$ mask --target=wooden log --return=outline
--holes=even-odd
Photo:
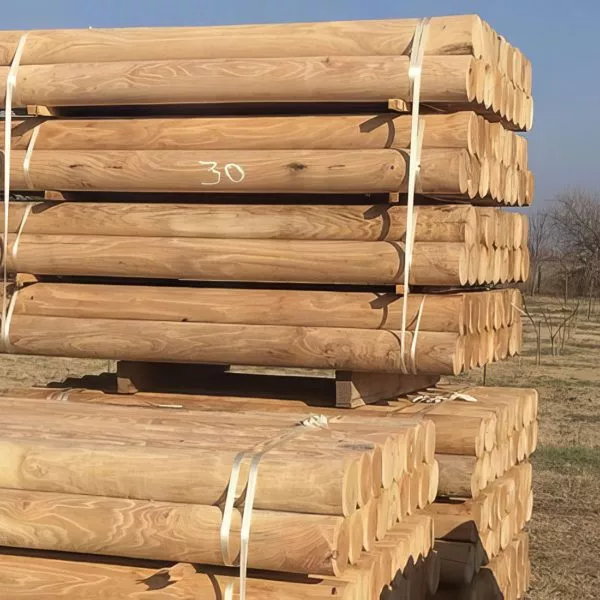
[[[242,239],[393,241],[404,241],[406,234],[407,208],[399,205],[339,205],[175,204],[43,202],[33,204],[24,229],[29,234],[50,234],[151,237],[176,237]],[[415,210],[415,242],[442,242],[463,243],[471,247],[476,241],[479,210],[470,206],[417,206]],[[9,233],[15,233],[19,230],[27,205],[23,203],[11,203],[9,213]]]
[[[0,540],[4,546],[67,551],[163,560],[177,560],[223,565],[219,539],[222,515],[219,507],[151,502],[133,500],[13,490],[4,490],[0,505],[3,524]],[[346,521],[339,517],[263,511],[254,511],[248,566],[259,569],[330,575],[341,575],[347,564],[350,532]],[[234,557],[239,551],[240,512],[234,511],[230,540],[231,551]],[[273,553],[273,547],[286,547],[286,554]]]
[[[93,600],[104,597],[120,600],[149,599],[182,600],[198,595],[207,600],[219,600],[231,583],[237,589],[236,577],[231,570],[229,576],[191,565],[158,565],[154,567],[146,563],[137,564],[132,561],[94,561],[80,555],[17,551],[5,548],[0,559],[0,580],[3,591],[10,599],[19,600],[34,597],[38,600],[59,600],[66,597],[72,600]],[[254,600],[269,598],[279,598],[283,600],[300,600],[305,598],[324,599],[333,595],[348,600],[354,599],[354,585],[343,581],[302,583],[294,581],[259,579],[251,575],[247,581],[247,599]]]
[[[193,418],[194,414],[207,410],[209,415],[217,411],[246,414],[250,411],[262,411],[274,417],[278,414],[290,414],[289,423],[307,418],[317,410],[324,415],[344,419],[357,419],[362,422],[369,418],[369,427],[387,428],[406,431],[422,427],[422,423],[429,421],[435,423],[436,438],[434,443],[438,452],[449,455],[453,444],[452,433],[456,431],[456,424],[459,419],[466,423],[485,420],[487,426],[485,450],[489,451],[495,446],[497,437],[497,413],[491,407],[483,408],[478,405],[459,402],[446,402],[439,405],[417,405],[407,401],[390,402],[386,405],[373,405],[362,407],[351,413],[325,407],[319,401],[311,407],[311,396],[307,395],[304,400],[292,401],[285,399],[240,396],[243,389],[253,389],[251,376],[243,376],[230,372],[225,378],[241,378],[238,386],[231,388],[237,396],[176,394],[142,393],[129,397],[105,393],[100,391],[73,389],[69,390],[39,389],[34,388],[9,390],[0,397],[3,407],[9,398],[14,398],[15,406],[21,406],[23,402],[33,403],[41,400],[48,402],[59,396],[62,404],[66,402],[146,407],[175,406],[190,409],[187,419]],[[409,458],[418,455],[412,443],[408,449]],[[423,422],[420,413],[425,406],[427,410]],[[292,381],[286,380],[286,385],[292,385]],[[425,460],[425,455],[421,455],[420,461]],[[431,446],[431,440],[426,445]]]
[[[186,27],[50,30],[29,32],[21,61],[22,65],[133,60],[189,59],[193,58],[286,57],[323,55],[342,56],[408,55],[419,19],[391,19],[385,20],[350,21],[206,27]],[[474,14],[431,18],[425,49],[425,55],[465,54],[491,61],[491,56],[484,53],[484,22]],[[23,31],[3,31],[0,40],[0,64],[9,66]]]
[[[68,410],[68,403],[87,404],[98,407],[120,406],[124,408],[137,409],[127,414],[133,417],[145,419],[153,416],[144,409],[177,408],[177,412],[160,411],[160,419],[173,419],[180,423],[182,418],[187,422],[203,415],[201,411],[207,411],[203,419],[213,419],[216,415],[228,420],[243,421],[247,425],[250,421],[250,413],[257,411],[262,414],[260,419],[268,418],[273,422],[282,422],[284,426],[289,426],[310,417],[317,410],[308,403],[274,399],[255,398],[238,396],[195,396],[187,394],[152,394],[142,393],[131,396],[108,394],[96,390],[31,388],[8,391],[1,395],[2,407],[21,407],[23,402],[35,403],[36,411],[52,402],[52,410]],[[373,430],[410,435],[409,451],[401,451],[401,456],[409,455],[409,462],[418,454],[421,463],[426,455],[417,449],[417,440],[421,439],[424,432],[424,421],[409,414],[397,413],[384,406],[371,405],[352,412],[323,407],[317,402],[318,411],[328,417],[336,417],[331,425],[335,430],[338,423],[350,426],[367,425]],[[381,419],[381,411],[388,412],[393,419]],[[248,388],[245,378],[241,385]],[[96,410],[92,409],[92,415],[97,415]],[[277,418],[285,416],[283,420]]]
[[[407,154],[394,149],[368,150],[213,150],[202,152],[186,150],[86,151],[39,150],[32,154],[26,177],[23,166],[26,151],[16,150],[11,154],[11,186],[17,190],[105,191],[122,192],[165,192],[302,193],[349,194],[403,192],[407,189]],[[466,150],[431,148],[422,153],[418,193],[445,194],[468,194],[470,177],[470,155]]]
[[[467,417],[460,415],[452,415],[432,414],[431,412],[426,415],[426,419],[430,419],[436,424],[436,449],[441,452],[440,448],[444,448],[444,454],[468,455],[480,457],[486,452],[485,441],[487,424],[484,418],[478,417]]]
[[[403,246],[399,243],[381,242],[259,240],[243,240],[184,238],[144,238],[142,245],[136,237],[24,235],[20,238],[17,255],[13,252],[14,242],[9,243],[7,261],[8,271],[50,275],[168,278],[210,281],[278,282],[394,285],[403,282],[404,256]],[[465,285],[467,281],[467,252],[463,244],[441,244],[424,242],[415,244],[409,283],[416,285]]]
[[[265,150],[325,150],[376,149],[393,148],[404,149],[410,147],[411,116],[395,113],[362,115],[261,116],[195,117],[145,117],[89,119],[82,118],[56,119],[33,118],[24,121],[14,120],[12,135],[14,149],[26,150],[34,128],[38,128],[35,150],[238,150],[242,149]],[[478,116],[473,112],[460,112],[452,114],[422,115],[425,125],[423,141],[423,148],[458,148],[468,150],[470,154],[479,155]]]
[[[310,56],[287,58],[230,58],[103,62],[37,65],[23,65],[18,71],[13,102],[15,107],[36,104],[48,106],[96,106],[117,105],[262,102],[386,102],[391,98],[410,99],[409,56],[337,56]],[[424,58],[421,91],[422,102],[470,103],[476,99],[475,60],[470,56],[430,56]],[[0,81],[5,82],[8,68],[0,66]],[[93,87],[81,82],[93,72]],[[0,94],[5,94],[5,83],[0,88]],[[128,86],[118,85],[126,79]],[[148,86],[148,78],[152,78],[152,86]]]
[[[333,368],[339,370],[359,370],[397,372],[402,370],[402,356],[397,332],[331,328],[309,328],[191,323],[146,322],[142,331],[136,321],[100,319],[81,319],[14,315],[10,328],[9,342],[15,353],[144,361],[217,363],[314,368]],[[415,355],[417,374],[457,374],[462,370],[461,341],[459,336],[449,333],[420,332]],[[406,332],[408,349],[411,342],[411,334]]]
[[[2,487],[7,488],[82,494],[188,503],[215,504],[224,498],[236,453],[234,449],[223,452],[216,449],[207,452],[185,448],[151,448],[94,444],[73,444],[68,441],[4,439],[0,441],[5,457],[5,468],[2,473]],[[357,463],[348,456],[332,456],[330,463],[296,451],[296,455],[280,451],[266,454],[261,461],[255,505],[258,509],[295,511],[321,514],[350,515],[356,509],[358,485]],[[294,473],[289,472],[291,464],[298,464],[298,473],[303,473],[306,487],[298,486],[294,492]],[[196,485],[192,474],[200,461],[202,465],[202,477]],[[248,464],[243,464],[240,485],[246,481]],[[103,478],[95,477],[97,472],[103,472]],[[306,477],[314,478],[313,483],[307,483]],[[153,475],[148,471],[152,464]]]
[[[476,498],[482,490],[486,487],[489,473],[488,468],[482,459],[468,456],[435,454],[440,467],[438,494],[450,497],[471,497]]]
[[[479,417],[491,420],[489,424],[490,429],[486,438],[486,449],[491,450],[495,444],[493,435],[497,435],[499,439],[507,438],[509,430],[509,425],[506,407],[501,405],[497,406],[482,406],[478,403],[443,402],[427,410],[427,418],[435,418],[435,415],[443,415],[473,417]],[[417,414],[424,410],[423,405],[419,403],[415,405],[411,402],[403,400],[388,404],[401,414]],[[478,388],[459,389],[463,392],[478,397]],[[439,393],[452,393],[444,386],[439,383],[435,391]]]
[[[39,316],[217,323],[239,323],[261,325],[313,326],[375,329],[402,329],[403,298],[399,295],[382,293],[228,288],[192,288],[54,283],[36,283],[19,292],[15,302],[14,314],[33,315]],[[419,330],[465,333],[464,300],[471,296],[457,293],[424,295],[411,292],[408,299],[407,327],[410,331],[414,329],[419,309],[423,305]]]

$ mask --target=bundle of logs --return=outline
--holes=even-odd
[[[361,583],[370,589],[356,598],[378,598],[387,585],[384,598],[421,598],[403,591],[407,579],[414,579],[414,566],[421,567],[429,595],[435,593],[438,568],[441,587],[434,598],[517,598],[523,595],[529,578],[528,537],[523,528],[532,515],[532,472],[528,459],[537,445],[537,393],[532,389],[473,387],[438,385],[417,395],[349,411],[310,405],[313,401],[177,394],[141,393],[130,396],[89,389],[35,389],[7,391],[0,400],[8,456],[18,456],[19,464],[3,473],[0,486],[56,495],[68,492],[72,507],[81,494],[153,499],[163,506],[167,501],[210,504],[222,497],[228,481],[230,466],[215,436],[230,435],[230,456],[256,442],[260,444],[274,430],[277,439],[302,426],[316,412],[327,421],[327,430],[304,428],[298,436],[286,439],[262,458],[254,510],[302,513],[295,522],[309,524],[316,513],[328,515],[350,529],[348,546],[337,552],[349,557],[326,566],[315,574],[350,582],[368,563],[370,575],[361,574]],[[393,578],[373,575],[371,560],[382,548],[398,551],[395,533],[407,534],[425,515],[432,517],[435,555],[429,546],[392,562]],[[209,449],[213,456],[200,458],[206,470],[203,481],[196,484],[186,469]],[[127,556],[170,559],[158,549],[143,549],[129,549]],[[99,547],[62,546],[62,550],[112,553]],[[41,440],[27,434],[29,429],[42,430]],[[191,561],[190,555],[173,554],[172,559]],[[146,460],[151,456],[154,463],[149,477]],[[279,568],[262,562],[255,565],[262,569]],[[94,476],[99,470],[106,475],[101,482]],[[285,568],[297,572],[299,567],[286,563]],[[112,565],[117,575],[126,567]],[[36,417],[22,417],[26,408]],[[335,452],[327,455],[327,447],[334,445]]]
[[[378,598],[385,587],[400,598],[411,582],[422,591],[410,597],[421,598],[437,589],[440,568],[433,550],[433,518],[423,511],[437,496],[438,470],[434,423],[408,417],[391,420],[370,418],[352,412],[316,419],[310,409],[286,405],[286,411],[194,410],[107,405],[99,394],[91,403],[76,397],[51,398],[57,390],[21,390],[5,394],[0,400],[3,433],[0,442],[5,468],[0,475],[1,546],[23,550],[1,557],[0,578],[3,591],[16,599],[36,590],[36,598],[56,598],[54,590],[68,580],[69,599],[89,598],[115,590],[115,598],[142,598],[159,568],[115,560],[95,565],[91,556],[71,569],[71,563],[51,560],[56,551],[171,562],[202,563],[203,567],[186,571],[172,588],[166,586],[165,598],[179,598],[177,592],[220,598],[226,585],[236,582],[237,571],[211,568],[232,564],[241,549],[241,527],[248,510],[252,511],[248,555],[248,598],[323,598],[333,595],[356,600]],[[258,467],[253,505],[234,505],[223,543],[224,501],[232,484],[237,498],[248,492],[254,460]],[[33,582],[27,577],[27,589],[10,571],[34,569]],[[237,484],[233,480],[232,465],[237,454],[242,453]],[[256,570],[281,572],[276,576]]]
[[[12,104],[18,111],[11,124],[10,187],[19,194],[6,209],[8,222],[2,243],[6,270],[47,284],[45,308],[36,307],[35,289],[16,290],[4,329],[4,349],[20,353],[140,361],[328,369],[341,372],[400,373],[416,376],[454,374],[517,354],[522,344],[519,294],[490,290],[528,279],[527,217],[495,208],[500,204],[526,206],[533,198],[526,140],[515,132],[529,129],[533,115],[530,61],[476,15],[429,19],[191,28],[9,32],[0,33],[0,70],[13,68]],[[403,201],[408,192],[415,119],[409,112],[414,91],[408,69],[423,50],[419,118],[419,168],[415,186],[416,206],[410,215]]]
[[[58,599],[137,598],[423,600],[439,592],[486,599],[492,583],[508,598],[521,596],[528,580],[527,539],[522,530],[531,513],[531,474],[526,460],[537,442],[537,398],[532,391],[435,387],[441,375],[455,375],[520,353],[522,297],[515,285],[529,276],[528,218],[499,208],[530,206],[534,190],[525,137],[533,118],[531,62],[479,17],[470,15],[427,19],[210,27],[0,32],[0,95],[5,95],[10,142],[0,142],[6,159],[2,258],[4,269],[1,351],[21,354],[119,360],[111,389],[25,389],[0,396],[4,469],[0,469],[0,589],[12,598]]]

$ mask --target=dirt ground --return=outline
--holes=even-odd
[[[542,325],[542,348],[541,365],[535,365],[535,339],[532,326],[526,322],[525,348],[521,357],[493,365],[487,369],[487,385],[535,386],[540,392],[540,445],[533,459],[535,504],[533,520],[530,525],[533,578],[528,600],[590,600],[600,598],[600,561],[598,547],[600,543],[600,309],[587,320],[586,307],[582,307],[580,315],[561,356],[552,356],[546,328]],[[42,384],[67,378],[104,372],[112,366],[105,361],[3,356],[0,360],[0,389]],[[542,312],[558,323],[563,312],[559,301],[547,299],[538,299],[527,302],[535,322],[543,321]],[[475,370],[463,378],[478,384],[482,382],[482,372]]]
[[[552,357],[548,332],[543,322],[543,312],[555,323],[561,321],[561,301],[546,299],[529,299],[529,309],[536,323],[542,322],[542,348],[541,365],[535,365],[536,346],[533,325],[525,321],[525,348],[521,357],[492,365],[487,370],[487,384],[529,386],[537,388],[540,396],[540,432],[538,449],[533,458],[534,470],[534,516],[530,524],[533,571],[532,586],[527,598],[531,600],[588,600],[600,598],[600,556],[598,549],[600,542],[600,311],[597,306],[589,321],[587,317],[587,306],[580,306],[580,315],[561,356]],[[482,372],[473,371],[466,377],[475,382],[481,383]]]

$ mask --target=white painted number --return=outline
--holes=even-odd
[[[229,163],[225,165],[224,169],[227,176],[231,181],[235,183],[239,183],[245,179],[245,173],[241,166],[234,163]],[[237,170],[236,179],[231,173],[232,169],[235,173]]]
[[[243,169],[240,165],[233,163],[228,163],[222,168],[226,176],[232,183],[239,183],[243,181],[245,177],[245,173]],[[199,161],[200,165],[215,176],[212,181],[202,182],[202,185],[217,185],[221,182],[222,174],[217,162],[213,161]]]

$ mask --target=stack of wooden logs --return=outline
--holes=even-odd
[[[436,455],[440,464],[439,499],[428,509],[435,522],[436,549],[441,559],[441,589],[436,598],[456,598],[462,600],[497,598],[514,599],[522,597],[528,587],[530,568],[528,556],[528,535],[523,529],[532,516],[533,501],[532,486],[532,468],[528,460],[537,446],[537,393],[531,389],[509,388],[474,388],[467,391],[478,399],[477,403],[464,402],[454,408],[453,415],[463,415],[460,441],[455,437],[457,443],[452,455]],[[428,413],[437,424],[451,408],[438,405]],[[482,425],[478,433],[476,422]],[[485,453],[486,446],[492,450]]]
[[[119,360],[117,384],[118,395],[91,390],[20,389],[0,397],[2,465],[0,472],[0,588],[14,598],[96,598],[238,598],[245,537],[244,515],[251,511],[246,599],[425,600],[436,595],[439,579],[469,597],[480,597],[492,573],[501,592],[520,596],[527,582],[527,539],[520,533],[531,512],[531,473],[525,461],[535,447],[537,406],[532,394],[475,388],[473,405],[451,400],[452,390],[433,386],[439,378],[519,354],[522,343],[521,294],[513,285],[529,277],[528,219],[498,207],[531,205],[534,184],[522,131],[531,129],[533,114],[530,62],[477,15],[402,20],[193,28],[0,32],[0,95],[6,94],[12,144],[3,148],[11,195],[1,242],[4,265],[2,352]],[[254,375],[239,394],[192,395],[192,387],[230,385],[229,366],[303,370],[283,395],[262,399]],[[308,382],[307,369],[334,371],[337,407],[389,401],[353,412],[288,400]],[[419,38],[424,43],[418,121],[412,117],[414,60],[420,55]],[[435,407],[402,394],[427,388],[444,401]],[[457,523],[469,538],[450,538],[443,519]],[[168,384],[188,394],[159,394],[155,382]],[[229,521],[228,485],[237,497]],[[472,511],[478,529],[462,527]],[[236,459],[243,455],[239,482],[235,481]],[[188,366],[199,370],[173,384]]]
[[[239,555],[241,518],[246,509],[235,507],[227,536],[227,553],[223,555],[220,537],[223,506],[236,453],[244,453],[237,492],[241,496],[248,479],[251,460],[261,452],[252,516],[248,560],[250,569],[315,576],[308,582],[292,575],[268,584],[269,574],[249,583],[250,598],[323,598],[334,592],[344,598],[377,599],[386,587],[394,598],[413,580],[424,586],[417,599],[436,591],[439,570],[433,550],[433,518],[422,511],[437,497],[438,467],[435,457],[435,427],[432,422],[405,417],[392,420],[370,418],[348,411],[315,425],[306,421],[313,413],[286,404],[283,411],[194,410],[107,405],[97,393],[94,402],[79,401],[78,395],[57,397],[57,390],[26,391],[6,393],[0,400],[3,433],[0,442],[5,469],[0,473],[2,530],[0,545],[11,548],[93,554],[140,559],[222,565]],[[23,554],[0,560],[0,582],[8,577],[8,568],[36,568],[35,579],[43,599],[56,597],[45,589],[60,585],[61,578],[75,577],[71,598],[89,597],[92,592],[107,594],[101,572],[127,582],[128,599],[146,588],[142,578],[126,565],[79,566],[72,576],[69,563],[52,562],[49,555]],[[211,581],[193,572],[181,585],[200,593]],[[233,580],[234,571],[213,571],[226,574],[213,593]],[[20,590],[23,583],[15,580],[5,591]]]
[[[63,403],[55,417],[80,411],[79,420],[109,405],[118,409],[125,420],[128,410],[150,409],[147,421],[159,423],[166,406],[181,419],[204,422],[226,413],[232,425],[269,415],[277,422],[301,422],[317,410],[339,429],[352,425],[353,431],[367,431],[373,423],[379,433],[415,431],[420,432],[408,444],[407,461],[402,477],[394,476],[399,485],[385,488],[385,465],[393,463],[381,455],[381,493],[376,497],[377,513],[371,526],[375,540],[387,541],[385,529],[396,519],[406,527],[408,516],[418,514],[422,507],[433,519],[436,552],[440,562],[440,598],[517,598],[523,595],[529,581],[528,538],[523,528],[532,516],[532,465],[527,461],[537,445],[537,394],[535,390],[518,388],[458,387],[441,384],[414,397],[359,408],[351,413],[339,409],[310,406],[309,402],[287,400],[177,394],[139,393],[132,396],[80,389],[33,389],[8,391],[1,404],[37,407],[50,414],[57,402]],[[25,470],[29,480],[40,486],[36,472],[44,472],[44,478],[52,479],[52,464],[60,459],[71,466],[80,463],[74,457],[82,451],[73,449],[55,456],[48,452],[33,455],[36,461]],[[71,474],[71,486],[81,485],[82,479]],[[361,493],[357,490],[354,501],[361,507]],[[435,459],[431,458],[434,428],[435,432]],[[434,504],[427,504],[433,497],[435,479],[437,498]],[[363,515],[372,499],[356,511]],[[9,417],[4,417],[8,430],[13,426]],[[51,402],[52,410],[44,409],[44,402]],[[107,464],[96,464],[106,472]],[[181,489],[173,478],[173,489]],[[92,421],[87,427],[93,429],[97,426]],[[462,400],[471,396],[476,402]],[[70,491],[84,492],[81,487]],[[307,505],[296,506],[306,511]]]
[[[370,373],[453,374],[519,353],[521,345],[520,300],[507,292],[503,309],[489,287],[525,281],[529,271],[526,217],[498,210],[498,204],[526,206],[533,200],[533,177],[528,167],[527,141],[516,133],[532,126],[531,63],[476,15],[431,18],[425,25],[419,118],[421,135],[413,252],[405,258],[410,222],[403,200],[408,189],[412,119],[410,111],[413,90],[408,70],[421,21],[401,20],[201,28],[37,31],[0,33],[0,73],[12,64],[15,82],[12,104],[30,114],[13,119],[10,155],[10,186],[31,202],[11,202],[3,257],[9,272],[48,281],[53,298],[39,314],[24,290],[5,332],[8,351],[131,360],[329,369]],[[140,298],[151,296],[171,308],[182,293],[193,306],[206,306],[192,317],[149,311]],[[66,293],[80,306],[87,295],[100,303],[89,312],[67,308]],[[127,317],[108,299],[136,297]],[[402,294],[410,284],[413,290],[404,327]],[[458,304],[462,314],[443,324],[435,313],[450,314]],[[100,295],[92,283],[115,286]],[[65,279],[80,285],[60,292]],[[482,289],[471,297],[455,290]],[[261,314],[249,312],[263,302]]]

